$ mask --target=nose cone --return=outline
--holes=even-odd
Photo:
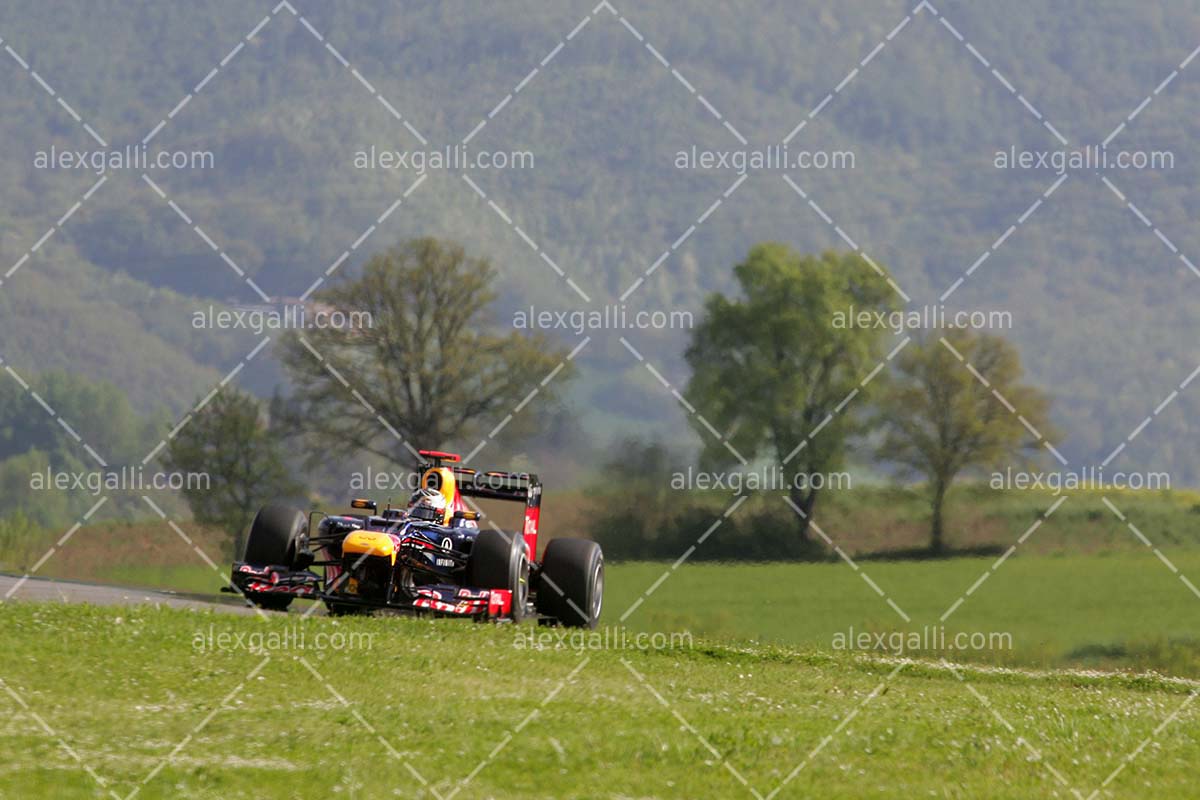
[[[344,539],[342,549],[345,554],[357,554],[395,559],[395,541],[389,534],[379,532],[357,531],[350,534]]]

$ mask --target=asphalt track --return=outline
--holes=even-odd
[[[251,614],[256,613],[238,598],[159,591],[65,580],[57,580],[0,573],[0,601],[56,602],[113,606],[147,605],[214,610],[238,614]]]

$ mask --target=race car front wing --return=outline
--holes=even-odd
[[[226,587],[223,591],[238,593],[249,597],[287,594],[296,597],[318,600],[337,605],[403,611],[422,611],[455,616],[493,619],[509,617],[512,613],[512,594],[511,590],[477,589],[447,584],[429,585],[416,587],[415,596],[394,598],[390,603],[341,591],[326,591],[322,586],[322,578],[314,572],[290,570],[283,566],[257,566],[243,562],[234,562],[231,582],[232,588]]]

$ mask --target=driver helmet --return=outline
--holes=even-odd
[[[422,488],[414,492],[410,499],[408,506],[408,517],[413,520],[435,522],[439,524],[444,524],[447,505],[444,495],[439,491],[428,488]]]

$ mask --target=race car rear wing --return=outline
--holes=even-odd
[[[525,473],[512,473],[492,471],[485,472],[465,467],[452,467],[459,490],[466,496],[512,501],[528,501],[532,487],[540,487],[537,475]]]
[[[538,532],[540,518],[541,484],[536,474],[489,471],[478,471],[468,467],[451,467],[459,492],[465,497],[521,502],[525,504],[523,535],[532,560],[536,559]]]
[[[532,561],[536,560],[542,486],[536,474],[478,470],[460,465],[461,457],[456,454],[434,451],[421,450],[420,455],[429,460],[427,466],[448,467],[453,474],[458,492],[465,497],[517,502],[525,504],[523,535]]]

